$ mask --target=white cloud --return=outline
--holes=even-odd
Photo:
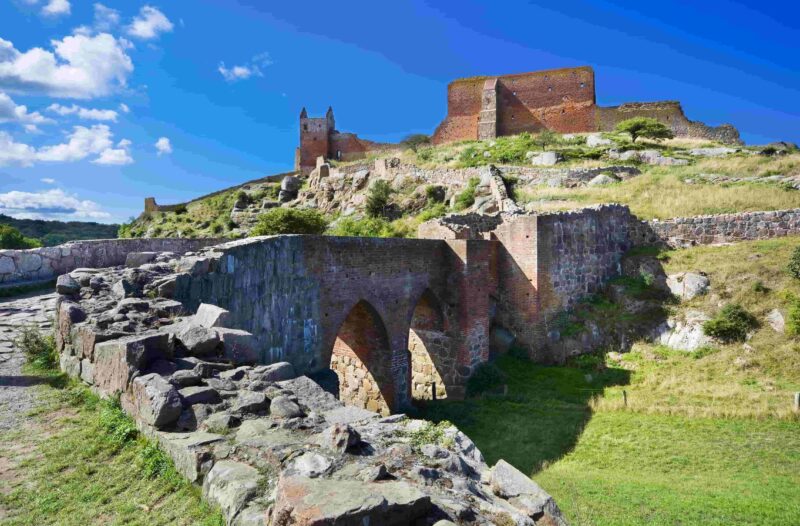
[[[6,123],[13,122],[23,124],[27,128],[32,127],[27,131],[35,131],[39,129],[35,128],[37,124],[43,124],[52,123],[53,121],[43,116],[38,112],[29,112],[26,106],[22,105],[18,105],[6,94],[0,91],[0,123]]]
[[[61,40],[51,40],[53,52],[37,47],[23,53],[15,49],[12,42],[0,38],[0,87],[13,92],[29,94],[45,94],[60,97],[84,99],[107,95],[116,90],[126,86],[127,78],[133,70],[133,64],[125,50],[128,44],[105,32],[94,36],[79,34],[68,36]]]
[[[155,147],[157,151],[157,155],[160,156],[164,154],[171,154],[173,150],[171,144],[170,139],[166,137],[160,137],[155,144]]]
[[[66,106],[58,104],[52,104],[46,109],[49,111],[62,116],[71,115],[77,115],[79,118],[87,120],[104,121],[109,121],[116,122],[118,114],[116,111],[107,109],[94,109],[81,107],[74,104],[70,106]]]
[[[70,2],[67,0],[49,0],[47,4],[43,6],[42,10],[42,14],[46,16],[57,17],[55,16],[69,15],[71,10]]]
[[[113,149],[109,148],[104,150],[99,157],[91,162],[97,164],[110,166],[114,165],[118,166],[130,164],[134,162],[129,152],[129,148],[132,143],[130,140],[124,139],[117,144],[117,148]]]
[[[38,149],[26,144],[15,142],[12,136],[5,132],[0,132],[0,166],[15,164],[23,166],[31,166],[38,162],[54,163],[75,162],[80,161],[92,156],[97,156],[91,162],[102,165],[117,165],[130,164],[133,160],[129,153],[130,141],[122,140],[115,147],[112,139],[113,135],[108,126],[100,123],[89,128],[82,126],[75,126],[72,132],[67,134],[65,142],[59,144],[42,147]]]
[[[134,18],[132,22],[127,28],[127,34],[133,37],[145,40],[157,39],[161,33],[171,32],[175,26],[161,11],[154,7],[148,5],[141,8],[139,15]]]
[[[109,218],[110,214],[103,211],[97,203],[89,200],[80,200],[77,196],[68,194],[59,188],[38,192],[32,192],[12,191],[0,194],[0,213],[19,218],[40,219],[102,219]]]
[[[262,69],[272,64],[269,54],[265,52],[255,56],[247,63],[242,65],[235,65],[229,69],[223,61],[219,63],[218,70],[225,80],[229,82],[234,82],[247,79],[254,76],[259,77],[263,77],[263,73]]]
[[[94,3],[94,25],[95,29],[101,32],[109,31],[118,25],[120,21],[120,15],[119,11],[108,7],[100,3]]]
[[[119,109],[122,113],[126,113],[126,114],[130,112],[130,108],[124,103],[120,103],[119,105]]]
[[[56,184],[57,181],[55,179],[51,178],[44,178],[40,179],[40,181],[46,184]]]

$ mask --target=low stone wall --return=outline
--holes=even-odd
[[[696,245],[767,239],[800,234],[800,209],[748,212],[742,213],[675,218],[666,220],[656,220],[643,222],[633,225],[631,230],[638,245],[648,245],[664,243],[672,247],[682,247]]]
[[[133,252],[172,252],[182,254],[224,241],[219,239],[188,239],[154,238],[152,239],[117,239],[76,241],[53,247],[47,247],[25,250],[0,250],[0,284],[4,285],[30,281],[47,280],[81,267],[92,268],[112,267],[124,264],[127,254]]]

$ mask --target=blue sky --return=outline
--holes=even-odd
[[[297,119],[302,106],[320,117],[333,104],[339,128],[374,140],[395,141],[412,132],[431,133],[446,112],[446,84],[453,78],[581,65],[595,67],[598,104],[609,105],[629,101],[680,100],[689,118],[715,124],[729,122],[737,126],[747,142],[800,141],[800,8],[794,2],[584,1],[525,2],[513,0],[439,2],[407,1],[295,2],[256,0],[174,0],[149,3],[140,1],[4,0],[0,6],[0,212],[22,217],[122,221],[141,212],[144,196],[155,196],[160,203],[177,202],[264,175],[291,169],[298,136]]]

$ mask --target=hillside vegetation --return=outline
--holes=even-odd
[[[0,225],[6,225],[17,230],[24,236],[34,241],[33,245],[54,246],[68,241],[92,239],[105,239],[116,238],[119,225],[113,224],[104,224],[93,222],[86,222],[72,221],[68,222],[47,220],[19,219],[0,214]],[[6,247],[10,248],[29,248],[27,247]]]
[[[416,144],[399,154],[400,161],[424,168],[467,168],[488,165],[529,166],[531,157],[543,151],[555,152],[563,159],[553,167],[541,167],[541,171],[616,166],[631,166],[640,169],[641,175],[599,185],[573,185],[533,184],[511,177],[506,180],[507,189],[518,205],[531,213],[565,210],[612,202],[628,205],[642,219],[664,219],[672,217],[793,208],[800,207],[800,153],[791,145],[740,148],[737,152],[715,157],[690,154],[693,149],[723,147],[712,142],[681,138],[658,141],[642,138],[633,143],[627,134],[605,134],[600,138],[610,144],[589,146],[584,135],[561,135],[545,132],[540,134],[523,134],[486,141],[469,141],[438,146]],[[198,237],[209,236],[235,238],[251,235],[259,214],[278,206],[289,207],[306,206],[296,202],[280,204],[277,200],[279,185],[275,183],[240,186],[190,203],[174,212],[145,213],[131,223],[120,227],[121,237]],[[367,195],[352,214],[343,219],[338,213],[328,213],[324,218],[331,234],[412,237],[421,221],[449,213],[469,210],[475,200],[466,180],[458,183],[467,189],[453,201],[444,202],[434,193],[424,195],[412,194],[416,186],[403,180],[395,185],[382,207],[385,213],[377,217],[369,211]],[[636,159],[621,160],[614,158],[615,152],[640,152],[647,150],[687,164],[681,165],[651,165]],[[365,160],[330,164],[341,167],[352,165],[370,166],[380,155],[376,154]],[[247,214],[240,213],[247,206]]]
[[[693,352],[676,351],[641,341],[626,354],[608,353],[613,349],[598,349],[595,355],[584,356],[563,367],[541,366],[507,355],[497,361],[509,387],[506,395],[488,394],[461,402],[442,401],[425,409],[426,418],[451,420],[473,438],[491,463],[502,457],[532,476],[555,497],[573,525],[726,525],[733,524],[784,525],[800,523],[800,486],[796,483],[800,467],[800,414],[792,410],[793,394],[800,391],[800,340],[790,327],[786,333],[775,332],[764,317],[775,308],[790,318],[800,296],[800,281],[786,269],[793,252],[800,244],[800,237],[719,246],[708,246],[662,252],[659,256],[667,273],[701,270],[707,272],[711,285],[707,294],[668,307],[675,316],[697,309],[713,317],[727,304],[742,304],[760,323],[745,343],[717,343]]]

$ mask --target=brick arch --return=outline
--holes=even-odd
[[[414,306],[409,325],[408,346],[410,357],[410,384],[412,400],[423,400],[430,399],[447,398],[447,386],[453,381],[456,363],[456,351],[449,333],[449,318],[437,296],[429,289],[425,289]]]
[[[370,303],[360,299],[350,310],[338,330],[330,355],[330,367],[337,374],[339,381],[339,397],[346,404],[364,408],[386,414],[390,413],[395,404],[395,382],[392,369],[392,354],[389,337],[384,323],[379,313]]]

